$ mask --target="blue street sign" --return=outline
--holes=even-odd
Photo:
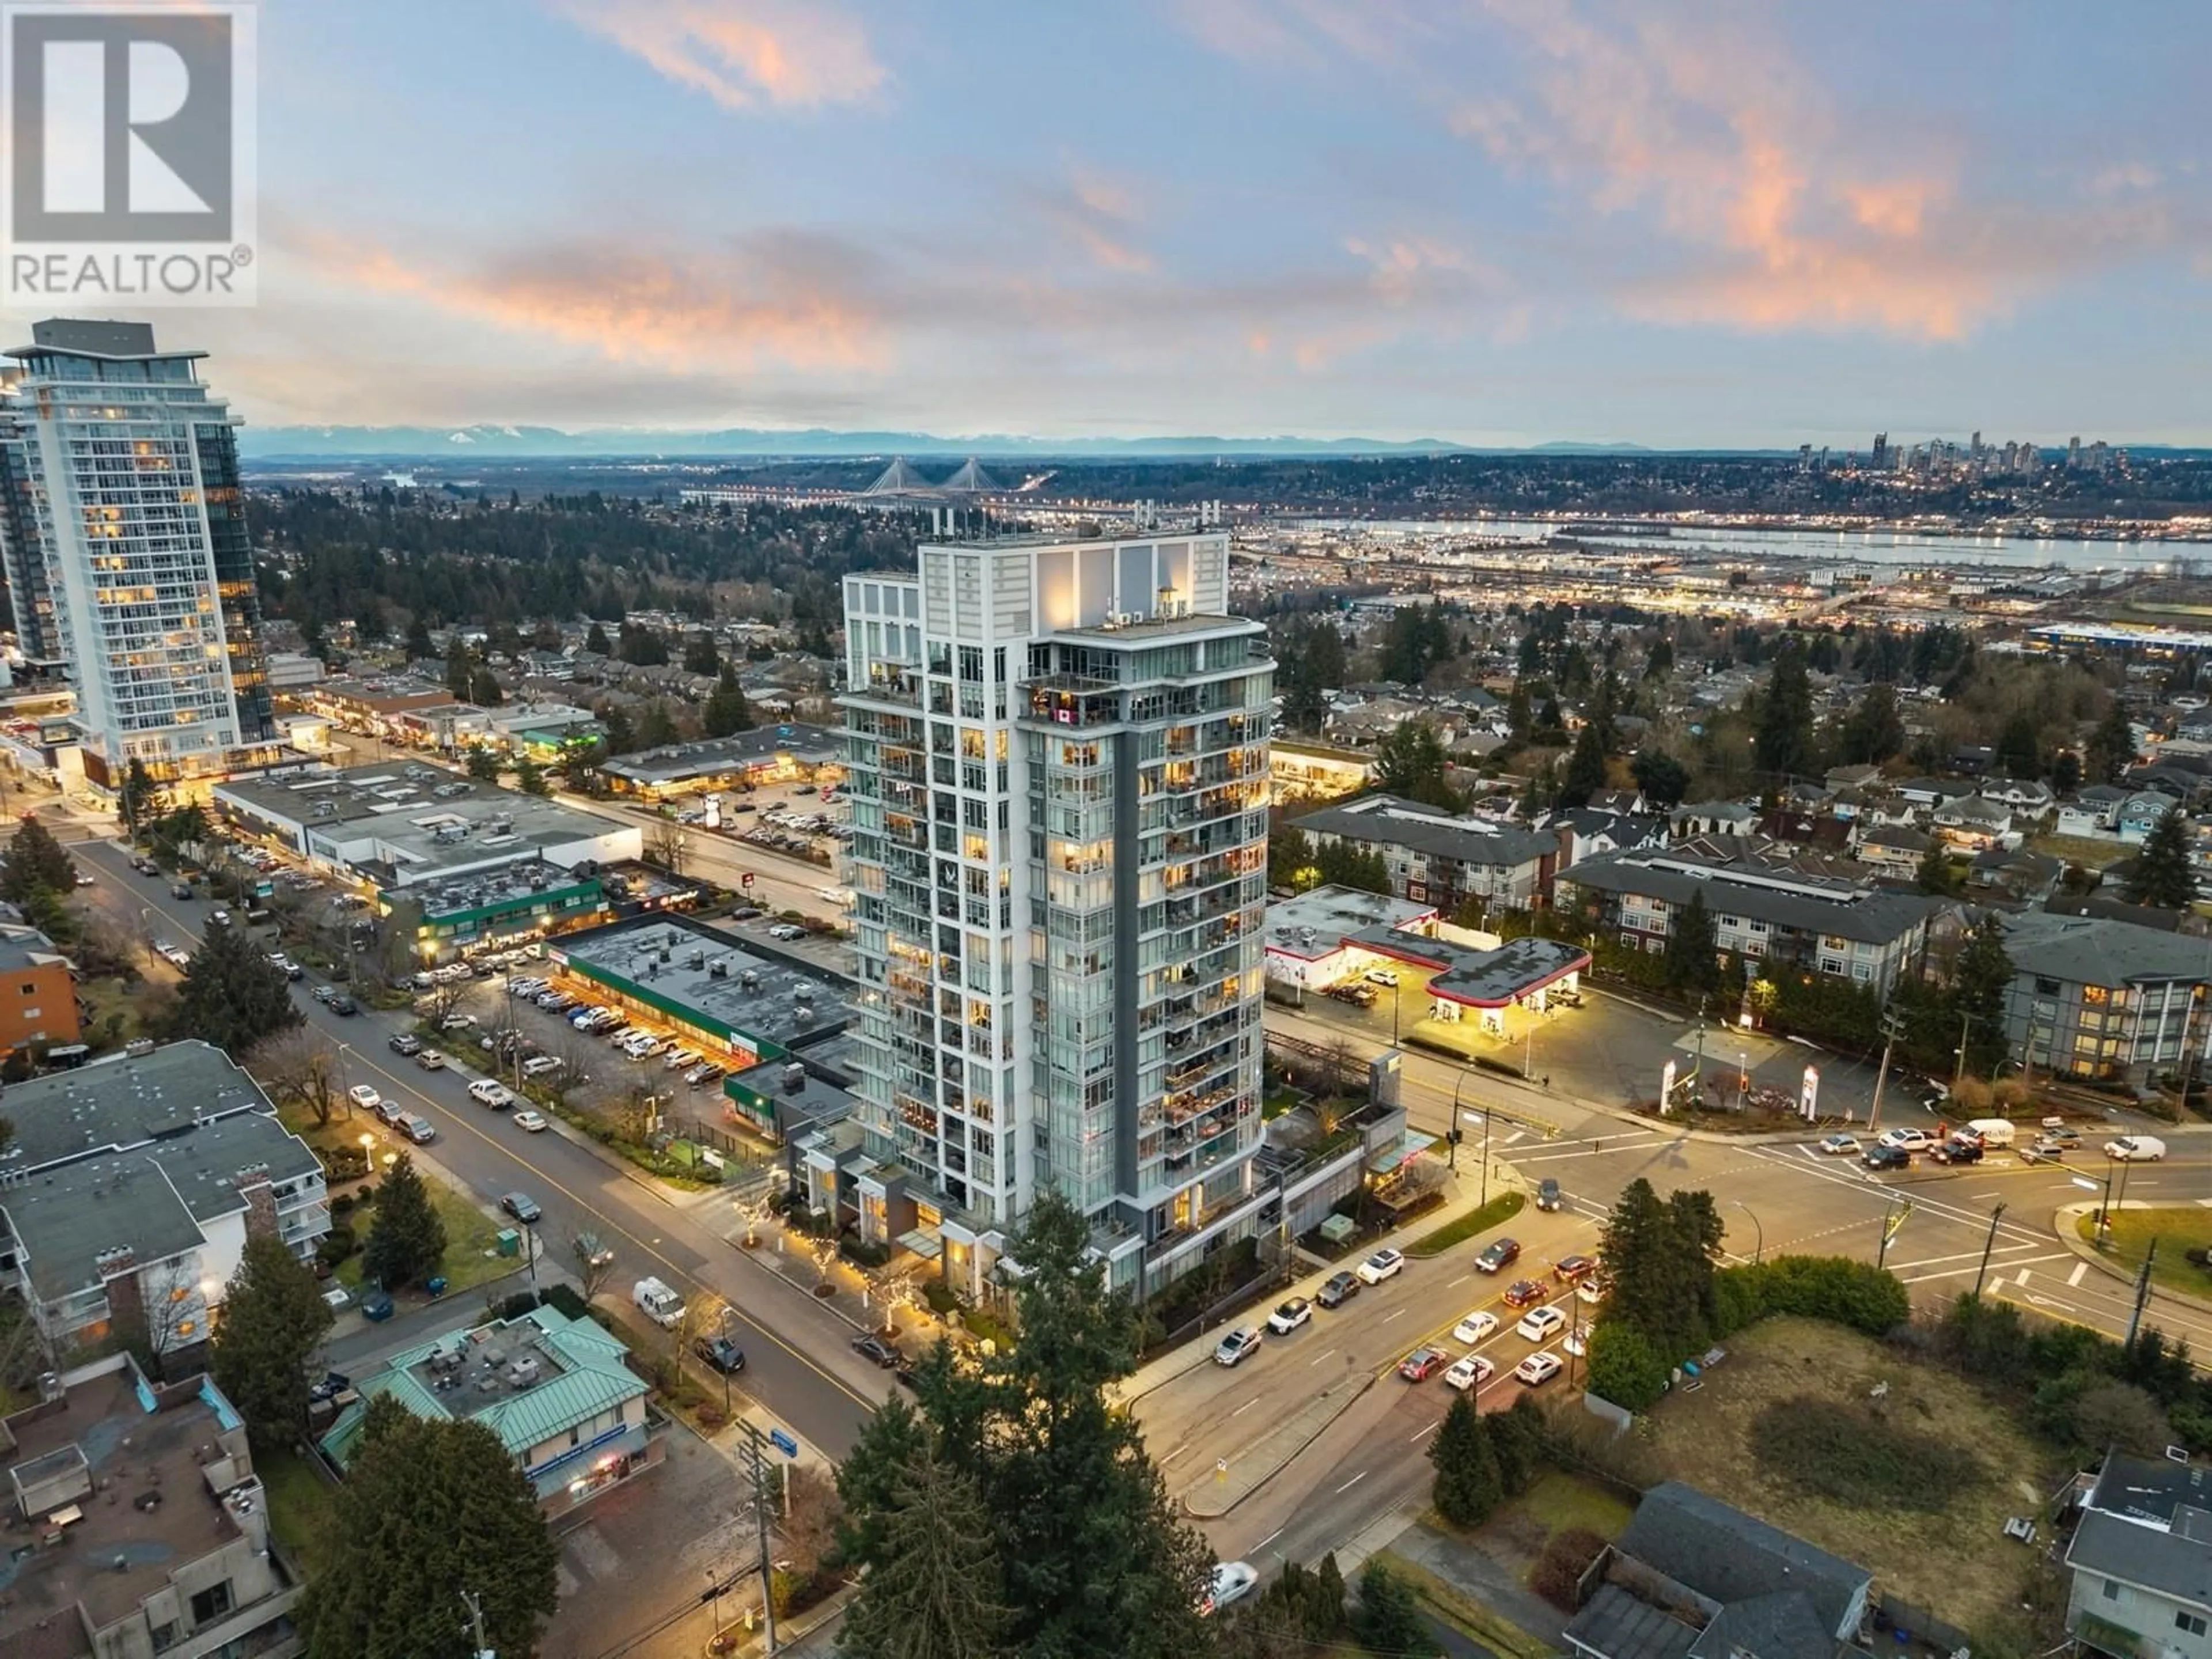
[[[796,1458],[799,1447],[794,1437],[780,1427],[769,1431],[769,1437],[772,1444],[787,1457]]]

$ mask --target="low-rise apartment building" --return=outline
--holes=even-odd
[[[2201,939],[2113,919],[2030,910],[2006,922],[2005,945],[2016,970],[2007,1003],[2008,1032],[2014,1055],[2028,1067],[2094,1079],[2147,1083],[2164,1071],[2179,1069],[2186,1054],[2206,1054],[2212,1032],[2205,1006],[2212,977],[2212,953]]]
[[[0,927],[0,1057],[26,1047],[40,1050],[81,1042],[82,1020],[73,965],[43,933],[29,927]]]
[[[41,1381],[42,1400],[0,1422],[0,1461],[8,1468],[10,1550],[0,1566],[0,1651],[13,1659],[291,1658],[304,1649],[294,1615],[303,1587],[270,1538],[269,1503],[255,1471],[241,1418],[210,1377],[198,1373],[167,1385],[148,1380],[126,1352]]]
[[[21,1293],[40,1332],[61,1349],[136,1330],[164,1360],[186,1364],[206,1341],[212,1316],[252,1234],[273,1235],[305,1260],[331,1226],[324,1169],[311,1148],[280,1125],[263,1091],[218,1048],[190,1040],[136,1056],[120,1055],[9,1087],[5,1103],[16,1144],[0,1171],[0,1288]]]
[[[1500,908],[1528,909],[1547,903],[1559,842],[1556,836],[1486,818],[1462,817],[1391,795],[1376,795],[1301,817],[1294,823],[1316,846],[1342,842],[1382,855],[1395,896],[1449,912],[1471,897]]]
[[[1368,752],[1315,743],[1304,743],[1276,738],[1271,745],[1273,794],[1276,803],[1335,799],[1371,786],[1376,777],[1375,761]]]
[[[1926,948],[1929,920],[1945,902],[1879,887],[1869,879],[1802,867],[1784,848],[1715,837],[1664,849],[1638,849],[1584,860],[1559,875],[1554,884],[1554,907],[1579,913],[1594,931],[1611,933],[1629,946],[1655,952],[1663,950],[1678,913],[1699,895],[1714,922],[1718,948],[1757,961],[1784,962],[1886,991],[1899,975],[1917,969]]]

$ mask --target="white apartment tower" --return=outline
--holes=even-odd
[[[1259,623],[1228,615],[1227,537],[1164,531],[1139,538],[1070,540],[1010,538],[921,546],[915,574],[847,577],[848,764],[862,1008],[857,1066],[870,1173],[860,1186],[862,1231],[880,1238],[919,1225],[955,1246],[1004,1235],[1048,1183],[1089,1215],[1115,1284],[1150,1294],[1223,1241],[1252,1232],[1273,1193],[1257,1189],[1251,1161],[1261,1143],[1262,939],[1273,666]]]
[[[161,781],[222,774],[238,750],[270,744],[274,734],[259,631],[259,608],[239,477],[234,416],[198,379],[198,351],[157,351],[150,325],[57,319],[34,324],[32,343],[7,353],[16,362],[0,400],[0,545],[19,649],[29,662],[65,665],[76,691],[86,775],[96,784],[118,788],[133,759]]]

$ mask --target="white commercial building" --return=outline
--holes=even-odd
[[[1071,541],[1016,538],[921,547],[915,574],[847,577],[848,780],[861,1008],[855,1069],[869,1168],[856,1183],[862,1234],[947,1252],[951,1275],[974,1290],[1039,1189],[1055,1187],[1090,1218],[1115,1284],[1155,1291],[1222,1240],[1256,1231],[1273,1196],[1255,1181],[1251,1160],[1260,1144],[1263,916],[1273,665],[1259,624],[1228,615],[1228,546],[1223,534],[1164,532],[1140,538]]]
[[[259,632],[259,607],[239,478],[233,415],[197,378],[198,351],[157,351],[149,325],[55,319],[33,325],[33,343],[8,353],[20,364],[0,404],[0,538],[19,648],[29,660],[65,665],[78,693],[85,773],[93,784],[116,789],[134,759],[161,780],[222,775],[240,750],[273,750],[276,737]]]

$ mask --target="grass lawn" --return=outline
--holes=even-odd
[[[1583,1528],[1611,1541],[1625,1529],[1634,1511],[1631,1504],[1606,1487],[1571,1474],[1554,1471],[1542,1474],[1527,1492],[1507,1507],[1542,1528],[1545,1534],[1538,1547],[1559,1533],[1571,1528]]]
[[[2021,1634],[2011,1628],[2030,1559],[2001,1531],[2008,1516],[2036,1510],[2058,1474],[2057,1459],[2029,1436],[2011,1409],[1965,1380],[1838,1326],[1790,1317],[1765,1320],[1729,1342],[1728,1358],[1696,1392],[1675,1392],[1639,1422],[1665,1472],[1868,1569],[1883,1588],[1915,1604],[1944,1609],[1944,1615],[1984,1641]],[[1981,1477],[1946,1494],[1924,1494],[1914,1506],[1825,1495],[1798,1470],[1772,1462],[1771,1431],[1777,1420],[1816,1403],[1829,1415],[1874,1413],[1905,1439],[1936,1439],[1978,1468]],[[1762,1419],[1770,1431],[1768,1458],[1759,1456]],[[1849,1480],[1826,1481],[1830,1491],[1851,1489]],[[1871,1396],[1876,1384],[1887,1384],[1885,1399]]]
[[[146,988],[143,983],[137,988],[126,987],[119,978],[112,975],[84,980],[77,988],[85,1006],[84,1027],[88,1039],[110,1015],[119,1015],[118,1042],[127,1042],[147,1034],[141,1027],[138,1010]]]
[[[271,1527],[276,1538],[310,1580],[319,1576],[334,1559],[338,1547],[333,1510],[333,1492],[315,1468],[295,1451],[255,1456],[255,1471],[262,1481],[269,1502]]]
[[[441,1268],[448,1281],[447,1296],[455,1295],[519,1269],[520,1259],[497,1256],[495,1248],[496,1234],[505,1224],[486,1216],[469,1199],[434,1179],[425,1179],[437,1212],[444,1219],[448,1242]],[[357,1292],[362,1289],[362,1255],[358,1251],[337,1267],[336,1278],[349,1290]],[[374,1207],[354,1211],[348,1219],[364,1244],[375,1212]]]
[[[2158,1255],[2152,1267],[2152,1279],[2162,1287],[2197,1297],[2212,1297],[2212,1274],[2186,1260],[2187,1249],[2212,1248],[2212,1207],[2191,1205],[2152,1208],[2114,1208],[2106,1254],[2115,1265],[2133,1272],[2140,1267],[2154,1238],[2158,1243]],[[2076,1219],[2077,1234],[2086,1241],[2095,1242],[2095,1224],[2092,1215],[2085,1212]]]
[[[1417,1259],[1428,1259],[1514,1217],[1524,1207],[1524,1194],[1510,1191],[1492,1198],[1489,1202],[1419,1238],[1407,1247],[1407,1254]]]
[[[2132,855],[2136,849],[2116,840],[2043,834],[2029,838],[2028,849],[2092,869],[2100,869]]]

